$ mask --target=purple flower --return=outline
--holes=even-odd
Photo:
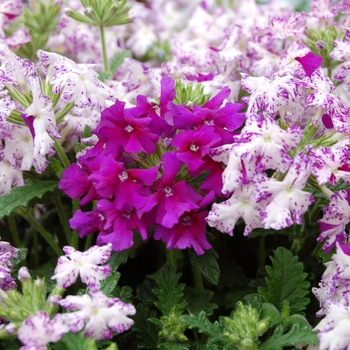
[[[109,298],[100,291],[96,292],[90,292],[91,293],[80,296],[68,296],[60,301],[61,306],[73,312],[63,314],[62,317],[72,332],[76,333],[84,328],[85,337],[91,337],[98,340],[105,339],[111,339],[113,336],[112,330],[118,333],[121,333],[128,329],[134,324],[133,320],[127,317],[127,316],[136,314],[136,308],[131,304],[124,303],[117,298]]]
[[[109,260],[112,248],[112,244],[108,244],[102,247],[94,246],[82,253],[76,250],[72,247],[66,246],[62,248],[65,253],[65,256],[60,256],[52,278],[57,281],[58,286],[62,288],[67,288],[76,282],[79,273],[82,282],[87,284],[88,288],[100,288],[100,280],[102,280],[109,276],[111,272],[111,266],[109,265],[97,266],[105,263]]]
[[[72,218],[69,221],[71,229],[77,230],[79,237],[83,238],[84,237],[97,231],[101,229],[103,224],[102,219],[99,214],[97,210],[92,211],[88,212],[82,212],[79,208],[74,214]]]
[[[295,60],[297,60],[302,66],[307,76],[310,77],[315,70],[321,67],[322,61],[322,57],[318,56],[311,52],[310,52],[305,55],[306,56],[300,57],[296,57]]]
[[[180,148],[176,152],[177,157],[186,164],[190,171],[194,171],[204,164],[203,157],[209,152],[210,148],[216,144],[221,138],[215,134],[215,130],[208,126],[203,126],[195,130],[184,131],[177,134],[174,138],[172,144],[173,147]]]
[[[157,179],[158,171],[158,166],[150,169],[127,169],[123,163],[115,161],[114,157],[110,154],[102,160],[99,171],[93,172],[87,179],[92,182],[96,190],[97,194],[104,198],[110,198],[111,195],[114,195],[116,199],[115,204],[117,209],[123,211],[132,210],[133,208],[140,209],[145,205],[150,194],[150,189],[143,185],[150,185]]]
[[[55,342],[59,341],[63,334],[69,332],[68,326],[63,323],[63,318],[61,314],[56,314],[54,318],[51,320],[46,312],[42,311],[38,311],[35,315],[31,316],[24,321],[19,329],[17,334],[18,338],[24,345],[19,350],[47,350],[47,345],[51,342]]]
[[[150,196],[149,200],[145,207],[141,210],[145,212],[149,211],[156,206],[156,223],[168,228],[171,228],[174,224],[178,222],[180,216],[186,212],[196,209],[200,209],[197,203],[203,198],[184,180],[178,182],[174,182],[182,164],[176,156],[175,152],[168,152],[163,155],[163,168],[162,177],[151,187],[157,192]]]
[[[104,219],[100,233],[97,239],[97,244],[101,245],[104,244],[111,244],[113,251],[119,251],[130,248],[133,244],[133,231],[138,231],[144,240],[148,239],[147,231],[150,225],[141,213],[135,210],[122,211],[116,209],[116,203],[117,199],[113,201],[102,199],[97,204],[97,210]]]
[[[151,132],[148,126],[152,119],[148,117],[141,117],[135,116],[132,109],[124,109],[125,103],[117,100],[115,104],[110,107],[105,109],[102,113],[102,119],[95,132],[98,137],[105,142],[106,142],[107,148],[115,148],[114,154],[125,152],[129,152],[132,153],[142,151],[146,153],[153,153],[156,149],[156,143],[158,140],[159,136]]]
[[[204,254],[204,249],[209,249],[212,248],[206,238],[206,223],[205,218],[208,212],[206,211],[202,211],[198,213],[195,211],[191,211],[183,214],[172,228],[168,228],[160,225],[156,225],[153,238],[157,240],[161,240],[166,243],[166,248],[171,249],[175,248],[182,249],[193,247],[198,256]]]

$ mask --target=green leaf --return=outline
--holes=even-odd
[[[204,291],[199,294],[196,292],[194,288],[193,289],[187,288],[185,291],[185,300],[187,303],[187,310],[191,313],[197,315],[203,310],[206,314],[208,316],[212,315],[213,311],[218,306],[214,303],[209,302],[212,297],[214,293],[211,291]]]
[[[11,259],[11,261],[14,267],[15,267],[21,262],[26,259],[28,253],[28,249],[26,248],[19,248],[17,252],[17,254],[15,258]]]
[[[86,338],[84,337],[84,333],[85,332],[81,331],[77,333],[67,333],[63,335],[61,339],[57,342],[51,345],[52,349],[55,350],[97,350],[97,347],[95,343],[95,340],[91,338]]]
[[[292,255],[290,251],[280,246],[275,252],[275,256],[271,258],[272,266],[266,266],[268,277],[266,277],[267,287],[259,287],[258,292],[263,298],[267,302],[271,303],[279,309],[281,309],[283,302],[288,302],[290,306],[290,310],[292,314],[297,313],[305,309],[309,302],[309,298],[306,297],[309,292],[310,283],[306,281],[307,274],[303,272],[303,264],[298,261],[298,257]]]
[[[205,312],[202,311],[197,315],[192,314],[188,315],[184,315],[180,317],[181,321],[183,321],[190,329],[195,328],[197,328],[200,333],[204,333],[214,340],[215,339],[221,339],[223,334],[223,331],[217,322],[213,324],[210,322],[206,316]]]
[[[269,328],[273,327],[280,324],[281,322],[281,318],[280,314],[275,306],[269,303],[263,303],[261,307],[260,314],[260,318],[261,320],[267,318],[269,319]]]
[[[116,290],[119,278],[120,278],[120,273],[118,272],[112,272],[110,276],[109,276],[105,279],[101,281],[101,289],[106,296],[111,297],[117,297],[113,294]]]
[[[192,250],[190,253],[191,258],[191,262],[192,264],[196,264],[201,272],[201,273],[206,280],[215,285],[217,285],[219,280],[220,274],[220,269],[218,264],[216,260],[218,256],[217,256],[216,252],[212,249],[207,251],[202,255],[198,256]]]
[[[158,284],[158,288],[153,289],[154,294],[156,295],[159,301],[156,301],[155,304],[162,314],[168,316],[171,311],[181,313],[185,308],[187,304],[184,300],[183,297],[184,284],[179,284],[179,279],[182,274],[176,274],[176,268],[172,265],[165,265],[160,271],[159,277],[156,277],[156,281]]]
[[[111,60],[110,63],[109,68],[110,66],[111,75],[113,76],[114,74],[122,63],[123,63],[125,58],[131,57],[132,55],[130,50],[123,50],[125,51],[117,52]]]
[[[30,201],[35,198],[42,198],[43,195],[48,192],[57,189],[57,182],[53,181],[41,181],[27,180],[27,185],[19,187],[13,188],[10,193],[0,197],[0,219],[12,213],[13,211],[22,206],[27,206]]]
[[[50,165],[55,173],[55,175],[59,178],[61,178],[62,172],[63,174],[64,169],[61,163],[57,158],[53,157],[49,157],[49,161]]]
[[[115,271],[120,265],[125,264],[128,258],[128,253],[127,251],[124,251],[120,252],[112,252],[112,253],[108,262],[112,269],[112,271]]]
[[[156,349],[158,344],[158,331],[157,326],[153,323],[149,321],[149,319],[155,317],[156,313],[153,311],[149,313],[144,305],[141,304],[136,307],[137,311],[133,319],[135,320],[135,324],[132,328],[132,332],[134,332],[137,334],[138,342],[138,348]]]
[[[189,344],[184,344],[173,342],[167,341],[169,342],[163,343],[158,345],[158,349],[163,350],[188,350],[189,348]]]
[[[282,334],[284,333],[283,327],[281,326],[276,327],[275,331],[269,339],[261,345],[259,346],[259,350],[282,350],[286,347],[291,346],[295,346],[301,344],[316,344],[318,341],[316,332],[313,332],[309,329],[302,328],[298,324],[294,324],[286,334]]]

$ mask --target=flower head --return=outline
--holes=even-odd
[[[109,260],[112,248],[112,244],[108,244],[102,247],[94,246],[82,253],[76,250],[72,247],[66,246],[63,249],[66,255],[59,257],[57,265],[52,278],[56,280],[59,287],[63,288],[67,288],[76,282],[79,273],[82,282],[87,284],[91,288],[100,288],[100,280],[102,280],[109,276],[111,272],[111,266],[109,265],[97,266],[105,263]]]
[[[134,324],[133,320],[127,317],[127,316],[136,314],[136,308],[131,304],[124,303],[117,298],[109,298],[100,291],[99,291],[79,296],[68,296],[60,301],[61,306],[74,312],[72,312],[63,314],[62,317],[72,332],[78,332],[84,328],[85,332],[85,337],[91,337],[98,340],[103,339],[111,339],[113,335],[112,330],[118,333],[123,332],[128,329]]]

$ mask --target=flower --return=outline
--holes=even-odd
[[[255,201],[254,196],[255,192],[253,183],[250,183],[243,185],[239,188],[235,189],[231,197],[227,200],[221,203],[214,203],[210,212],[206,219],[209,225],[216,228],[222,232],[226,233],[232,236],[234,231],[234,227],[239,219],[242,218],[246,224],[244,234],[245,236],[249,236],[253,229],[256,228],[263,227],[262,220],[260,213],[263,207],[264,202],[258,203]]]
[[[90,293],[80,296],[68,296],[60,301],[61,306],[74,312],[72,312],[63,314],[62,317],[72,332],[76,333],[84,328],[85,337],[91,337],[98,340],[105,339],[111,339],[113,336],[112,330],[118,333],[123,332],[128,329],[134,324],[133,320],[127,317],[127,316],[136,314],[136,308],[131,304],[124,303],[117,298],[109,298],[100,291]]]
[[[87,284],[88,287],[93,288],[100,288],[100,280],[102,280],[109,276],[111,272],[111,265],[97,266],[100,264],[104,264],[109,260],[112,248],[112,244],[108,244],[101,247],[94,246],[82,253],[69,246],[62,247],[65,254],[65,256],[60,256],[52,278],[57,281],[58,286],[62,288],[67,288],[76,282],[79,273],[82,282]]]
[[[307,210],[314,200],[311,193],[303,191],[311,171],[311,160],[306,154],[298,153],[295,157],[292,165],[285,178],[281,181],[270,178],[263,174],[257,175],[254,179],[256,193],[255,198],[258,202],[263,199],[267,199],[267,203],[266,207],[262,212],[264,228],[271,228],[278,230],[285,228],[295,223],[302,224],[302,216]]]
[[[323,211],[323,218],[318,221],[320,228],[321,233],[317,239],[319,243],[320,242],[326,239],[323,248],[326,253],[335,246],[336,242],[343,242],[347,235],[345,231],[345,226],[349,223],[350,219],[350,190],[342,190],[337,192],[336,192],[330,197],[330,201],[329,206],[324,206]]]
[[[38,311],[36,314],[31,316],[25,320],[23,322],[17,333],[18,339],[25,345],[20,348],[20,350],[47,350],[47,344],[51,342],[55,342],[59,341],[63,334],[69,332],[68,326],[63,323],[63,318],[61,314],[56,314],[54,318],[51,320],[46,312],[42,311]]]

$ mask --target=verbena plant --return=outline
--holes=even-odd
[[[116,1],[112,0],[30,1],[27,5],[18,0],[0,2],[1,29],[0,105],[1,141],[0,154],[0,212],[1,222],[0,263],[0,348],[30,350],[140,349],[201,350],[347,349],[350,345],[349,322],[350,249],[347,228],[350,218],[349,80],[350,60],[349,2],[311,1],[309,12],[299,12],[278,3],[258,4],[252,1]]]

